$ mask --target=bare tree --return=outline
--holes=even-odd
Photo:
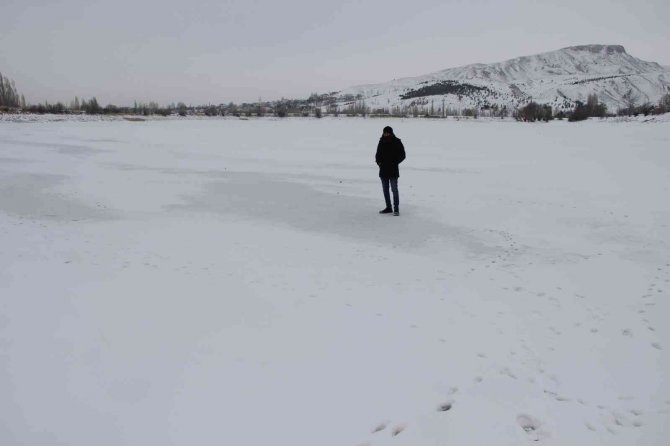
[[[606,116],[607,110],[606,104],[600,102],[598,98],[597,94],[593,93],[593,94],[588,95],[586,106],[588,114],[588,116],[597,117],[601,118]]]
[[[179,102],[177,105],[177,111],[180,116],[186,116],[187,114],[187,107],[183,102]]]
[[[659,101],[659,108],[663,110],[661,111],[664,113],[668,111],[670,111],[670,93],[668,93],[661,97]]]
[[[633,91],[631,87],[622,97],[625,107],[622,114],[630,115],[634,113],[639,99],[639,94]]]
[[[2,75],[2,73],[0,73],[0,106],[6,105],[5,104],[5,86],[4,79]]]
[[[13,107],[20,107],[20,96],[16,89],[15,83],[8,78],[3,76],[0,72],[0,106]]]

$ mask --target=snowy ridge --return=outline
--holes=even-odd
[[[584,45],[569,47],[554,51],[511,59],[503,62],[488,64],[478,63],[444,70],[418,77],[398,79],[386,83],[356,86],[341,91],[338,96],[340,108],[345,108],[353,103],[353,97],[363,101],[372,109],[384,108],[390,110],[397,107],[418,108],[422,111],[428,111],[432,104],[435,110],[441,109],[444,100],[444,108],[499,107],[514,108],[531,100],[551,105],[557,109],[571,109],[578,100],[584,101],[589,94],[596,93],[612,112],[625,105],[623,96],[630,91],[638,103],[655,102],[670,91],[670,67],[665,67],[657,63],[644,61],[628,54],[622,45]]]

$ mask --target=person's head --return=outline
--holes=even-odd
[[[383,136],[385,137],[389,137],[393,135],[393,129],[389,126],[385,126],[383,130]]]

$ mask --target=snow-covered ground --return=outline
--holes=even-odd
[[[238,446],[447,445],[665,445],[670,431],[670,326],[670,122],[599,122],[532,124],[490,121],[337,119],[311,120],[196,120],[0,123],[0,445],[234,445]],[[382,127],[390,123],[404,141],[408,156],[400,171],[401,217],[377,215],[383,204],[373,155]]]

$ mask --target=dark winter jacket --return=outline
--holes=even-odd
[[[401,140],[394,135],[387,137],[381,137],[377,148],[376,157],[376,161],[379,166],[379,176],[387,178],[399,178],[399,169],[398,165],[406,158],[404,147]]]

